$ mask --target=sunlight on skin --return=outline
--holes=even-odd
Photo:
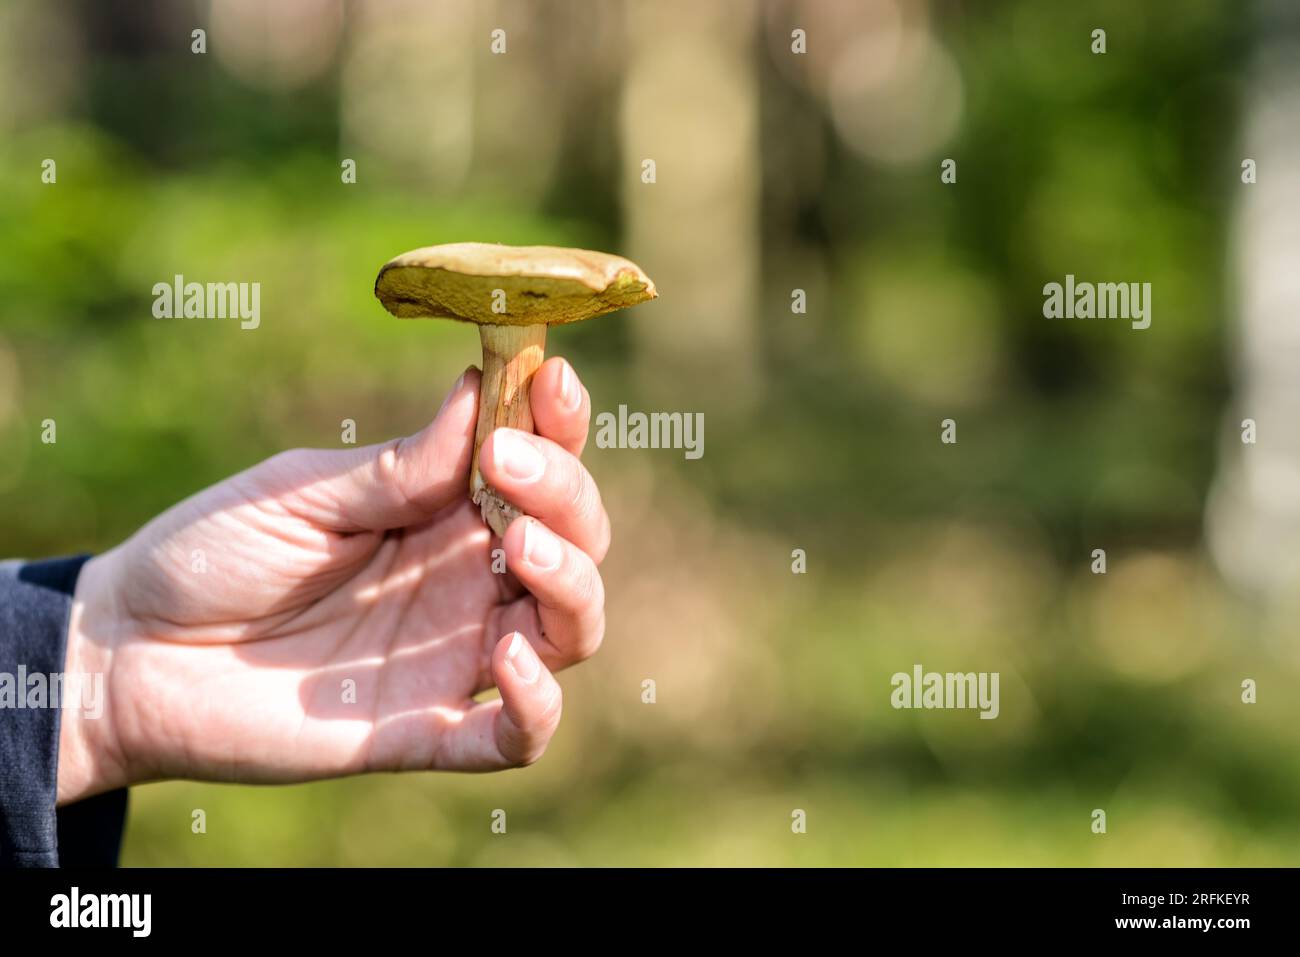
[[[486,553],[491,536],[486,527],[481,527],[478,534],[465,535],[458,543],[450,545],[438,553],[432,554],[421,561],[412,561],[403,567],[392,570],[388,575],[354,591],[353,596],[358,603],[363,605],[374,604],[398,594],[409,594],[426,581],[429,575],[444,566],[453,566],[469,557],[479,559]]]
[[[360,449],[285,452],[187,500],[154,520],[127,542],[87,563],[78,582],[69,634],[69,661],[107,676],[104,719],[66,719],[60,738],[59,799],[64,803],[123,784],[173,777],[255,782],[291,782],[370,771],[418,769],[491,770],[527,764],[540,756],[559,722],[561,694],[552,673],[593,653],[603,632],[603,591],[595,565],[608,545],[608,522],[591,478],[573,456],[585,441],[591,401],[563,360],[551,359],[536,373],[531,394],[545,469],[521,482],[486,461],[485,475],[535,518],[519,519],[501,542],[491,538],[466,493],[477,402],[478,372],[463,375],[429,428],[404,440]],[[509,575],[492,572],[493,543],[504,549]],[[547,548],[547,560],[532,565],[528,548]],[[473,696],[493,687],[500,697],[478,703]]]

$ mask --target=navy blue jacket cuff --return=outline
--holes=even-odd
[[[127,801],[126,790],[113,791],[56,810],[59,731],[62,711],[50,701],[51,678],[63,672],[72,599],[79,571],[89,556],[28,563],[0,562],[0,866],[116,866],[125,821]]]

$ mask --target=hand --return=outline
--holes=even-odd
[[[567,362],[553,357],[536,374],[530,394],[538,435],[499,429],[484,443],[480,460],[485,479],[525,513],[498,542],[484,525],[467,491],[480,373],[472,368],[457,382],[430,426],[408,438],[350,451],[296,450],[282,453],[175,506],[116,548],[87,562],[78,581],[70,624],[67,672],[105,674],[103,717],[71,709],[63,713],[58,774],[60,804],[144,780],[178,778],[249,782],[289,782],[365,772],[422,769],[485,771],[527,764],[541,756],[561,717],[561,690],[552,673],[592,655],[604,635],[603,588],[597,568],[609,545],[609,523],[594,482],[577,458],[586,442],[591,400]],[[494,572],[493,547],[503,547],[506,574]],[[501,698],[476,703],[473,696],[493,687]]]

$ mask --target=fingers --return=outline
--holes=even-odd
[[[501,711],[496,715],[494,740],[498,752],[509,765],[528,765],[540,757],[558,727],[562,709],[562,693],[558,683],[531,646],[519,633],[515,632],[502,640],[493,656],[493,675],[501,695]]]
[[[535,519],[526,517],[511,524],[503,541],[507,565],[536,601],[524,599],[506,609],[502,618],[502,626],[517,629],[530,636],[536,636],[533,643],[550,669],[557,670],[587,659],[597,651],[603,638],[605,624],[603,584],[595,563],[589,555],[558,536]]]
[[[446,745],[446,768],[473,771],[489,771],[531,764],[541,756],[558,726],[562,708],[562,693],[558,683],[530,645],[517,631],[500,639],[493,653],[491,669],[501,699],[472,705],[462,722],[449,732],[453,737]]]
[[[502,623],[528,634],[547,665],[554,671],[586,659],[598,649],[604,633],[604,589],[596,566],[609,546],[609,523],[593,479],[577,460],[587,440],[591,399],[567,361],[557,357],[546,361],[534,376],[530,396],[538,438],[510,430],[497,430],[485,443],[481,463],[487,481],[532,517],[513,523],[503,541],[508,568],[532,596],[505,608]]]
[[[512,429],[501,428],[494,431],[484,443],[480,455],[480,465],[487,483],[526,514],[534,516],[555,532],[587,553],[597,564],[605,557],[610,541],[609,521],[593,479],[577,458],[551,440]]]
[[[466,480],[472,451],[480,373],[470,368],[455,385],[432,423],[416,435],[354,450],[295,450],[276,457],[256,469],[257,491],[318,526],[338,531],[387,530],[420,522],[456,499]],[[570,364],[556,356],[542,365],[534,377],[529,396],[538,433],[574,456],[586,446],[591,400]],[[552,477],[575,481],[574,505],[581,508],[573,527],[552,523],[562,534],[586,548],[597,547],[601,559],[608,545],[608,523],[597,496],[587,496],[579,479],[587,474],[577,465],[577,471],[552,470]],[[497,486],[506,495],[509,481]]]
[[[554,442],[575,456],[581,455],[587,439],[590,416],[590,398],[587,390],[583,387],[571,365],[564,358],[553,357],[542,364],[534,376],[529,394],[536,432]]]
[[[425,519],[465,493],[476,420],[480,372],[472,367],[458,380],[432,422],[415,435],[353,450],[296,450],[282,454],[257,467],[254,474],[260,494],[269,495],[279,505],[320,527],[340,531],[384,530],[403,527]]]

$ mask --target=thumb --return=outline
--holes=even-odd
[[[270,473],[263,481],[278,490],[275,497],[294,513],[320,527],[347,532],[399,528],[422,521],[459,497],[468,495],[468,478],[477,414],[477,397],[481,373],[471,366],[456,382],[432,422],[417,434],[383,443],[349,450],[296,450],[269,460],[264,466]]]

